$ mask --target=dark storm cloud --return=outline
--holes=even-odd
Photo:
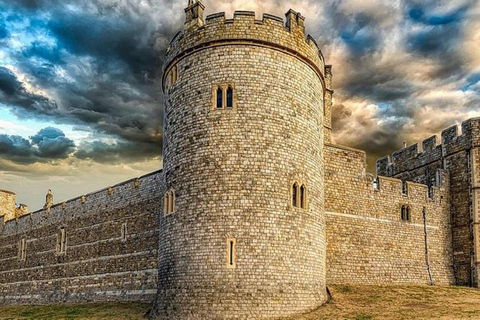
[[[435,2],[428,1],[421,3],[412,3],[411,5],[407,5],[407,13],[409,18],[416,22],[420,22],[426,25],[444,25],[456,22],[459,22],[463,20],[467,11],[470,7],[468,5],[464,5],[454,9],[452,11],[442,14],[436,14],[430,13],[431,9],[435,6]]]
[[[75,145],[73,141],[65,136],[65,134],[60,130],[52,127],[48,127],[41,130],[35,135],[30,138],[34,145],[38,146],[38,156],[42,158],[58,159],[62,159],[66,158],[74,151]]]
[[[435,73],[431,74],[432,78],[462,77],[465,72],[464,67],[465,59],[458,49],[461,45],[463,37],[465,17],[472,8],[474,2],[472,1],[464,5],[445,10],[441,13],[436,13],[436,9],[440,5],[436,2],[429,1],[418,3],[414,2],[406,5],[405,9],[405,13],[407,17],[413,24],[421,27],[418,31],[410,32],[407,36],[406,45],[409,50],[424,57],[436,60],[441,67],[437,69]]]
[[[378,27],[367,14],[359,13],[347,20],[348,21],[341,32],[340,37],[348,46],[350,52],[353,57],[359,57],[374,52],[379,46],[380,39]]]
[[[150,144],[146,143],[132,142],[120,142],[113,144],[106,143],[101,141],[92,141],[94,142],[80,144],[78,151],[74,154],[78,159],[91,160],[100,163],[120,163],[126,160],[138,160],[138,154],[142,154],[152,158],[158,155],[161,150],[161,146],[159,144],[156,148],[152,148]]]
[[[43,96],[31,93],[26,90],[23,85],[9,69],[0,66],[0,103],[22,108],[27,111],[33,114],[52,115],[56,113],[57,107],[56,103]],[[22,110],[14,109],[16,113],[20,114]]]
[[[48,162],[53,160],[64,159],[68,158],[71,153],[75,150],[75,145],[73,141],[65,136],[65,134],[59,129],[51,127],[48,127],[41,130],[29,140],[16,135],[0,135],[0,158],[12,161],[12,162],[20,164],[30,164],[38,162]]]
[[[162,96],[159,87],[158,78],[164,50],[169,40],[181,25],[182,16],[169,20],[170,25],[161,20],[163,10],[168,10],[176,2],[143,2],[144,9],[136,2],[106,4],[100,0],[83,4],[73,1],[24,1],[6,2],[0,1],[6,8],[5,13],[11,24],[36,40],[24,43],[21,48],[6,48],[18,70],[29,76],[30,84],[49,94],[49,97],[29,93],[14,74],[2,68],[0,76],[0,85],[3,90],[0,102],[10,107],[13,113],[22,118],[40,118],[48,116],[50,120],[60,123],[78,125],[87,125],[94,132],[109,135],[126,143],[132,141],[145,143],[160,156],[158,147],[161,143]],[[152,152],[145,147],[136,154],[138,160],[151,156]]]

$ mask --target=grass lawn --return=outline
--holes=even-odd
[[[333,297],[331,302],[308,314],[300,316],[287,318],[282,320],[307,320],[340,319],[366,320],[377,319],[403,319],[407,320],[416,319],[480,319],[480,289],[462,287],[432,286],[381,286],[333,285],[329,287]],[[117,320],[130,319],[143,319],[146,312],[150,308],[150,304],[129,303],[110,303],[106,304],[91,304],[40,306],[22,306],[0,307],[0,320],[11,319],[54,319],[113,319]]]
[[[308,314],[303,316],[288,318],[288,320],[352,319],[356,320],[385,319],[403,319],[407,320],[416,319],[480,319],[480,289],[450,286],[345,286],[335,285],[329,287],[333,298],[331,302]]]
[[[16,306],[0,307],[0,320],[10,319],[41,320],[55,320],[60,319],[64,320],[83,319],[106,319],[125,320],[144,319],[144,315],[151,306],[150,304],[130,303],[107,303],[103,304],[86,304],[64,305],[42,306]]]

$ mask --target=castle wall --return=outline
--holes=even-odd
[[[156,293],[158,274],[157,262],[158,242],[158,216],[160,208],[160,192],[163,178],[161,172],[156,172],[138,179],[130,181],[53,206],[48,213],[43,209],[14,220],[6,222],[0,229],[0,304],[49,304],[63,302],[141,301],[152,302]],[[58,233],[63,226],[66,233],[66,253],[57,253]],[[25,260],[21,260],[20,246],[21,238],[26,240]]]
[[[479,197],[474,172],[480,172],[480,168],[477,160],[478,156],[475,151],[480,147],[480,118],[473,118],[462,123],[460,135],[456,125],[441,131],[441,144],[437,145],[437,136],[430,137],[422,142],[422,149],[419,153],[418,143],[393,153],[392,157],[385,157],[377,161],[377,174],[394,177],[406,181],[414,181],[430,185],[435,178],[436,170],[440,168],[448,171],[450,179],[451,204],[450,208],[451,214],[454,257],[454,267],[456,284],[463,285],[478,285],[478,272],[476,267],[478,254],[476,248],[480,247],[480,238],[476,232],[475,224],[480,223],[478,209],[475,203]]]
[[[327,283],[387,284],[385,283],[409,284],[425,284],[429,282],[425,256],[425,241],[424,224],[422,211],[425,207],[426,217],[427,242],[430,269],[435,283],[449,284],[454,282],[452,263],[452,252],[449,207],[449,179],[445,173],[440,173],[441,187],[433,187],[433,198],[428,198],[428,186],[407,182],[407,194],[403,194],[401,180],[379,176],[377,188],[374,188],[373,176],[365,173],[365,152],[336,145],[325,145],[325,200],[327,231]],[[401,205],[408,205],[411,209],[411,221],[401,221]]]

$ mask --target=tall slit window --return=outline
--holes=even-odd
[[[173,190],[169,190],[169,191],[165,193],[164,200],[164,214],[167,215],[173,213],[175,210],[175,191]]]
[[[23,238],[19,241],[18,256],[19,260],[22,261],[26,260],[26,240],[27,239]]]
[[[232,87],[229,86],[227,89],[226,103],[226,107],[229,108],[233,107],[233,91]]]
[[[294,183],[292,187],[292,206],[294,206],[294,207],[298,206],[298,197],[297,193],[298,185],[297,183]]]
[[[222,88],[218,88],[217,90],[217,94],[216,107],[220,109],[223,108],[223,92]]]
[[[236,255],[235,257],[236,251],[236,239],[234,238],[230,238],[228,239],[227,240],[227,268],[236,268]]]
[[[127,224],[125,223],[123,223],[121,227],[121,237],[122,241],[126,241],[127,239]]]
[[[302,185],[300,188],[300,207],[302,208],[306,208],[306,190],[305,185]]]
[[[63,227],[58,231],[57,235],[56,252],[58,254],[64,254],[66,251],[66,242],[67,244],[66,235],[66,231],[64,227]]]

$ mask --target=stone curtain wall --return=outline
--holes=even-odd
[[[136,180],[132,180],[85,196],[85,204],[80,197],[52,207],[49,214],[44,210],[36,211],[18,219],[7,222],[0,230],[0,304],[47,304],[63,302],[140,301],[153,301],[157,286],[158,272],[157,264],[158,241],[158,217],[160,208],[162,180],[162,172],[156,172]],[[56,254],[57,233],[62,226],[66,230],[66,254]],[[22,238],[26,238],[26,260],[21,262],[18,254],[19,242]],[[122,224],[126,224],[126,240],[122,238]]]
[[[377,161],[377,174],[394,177],[402,180],[414,181],[422,183],[428,183],[434,179],[437,169],[442,168],[448,171],[450,177],[451,207],[451,212],[454,258],[454,268],[456,284],[478,286],[478,272],[475,266],[478,254],[476,248],[480,247],[473,243],[480,243],[478,234],[474,235],[478,221],[474,212],[479,207],[474,205],[477,198],[476,194],[477,184],[474,180],[472,168],[475,166],[480,169],[476,163],[477,156],[475,152],[476,148],[480,146],[480,118],[473,118],[462,123],[460,135],[456,125],[441,132],[441,144],[437,144],[437,136],[432,137],[423,141],[421,153],[419,152],[418,143],[393,153],[392,157],[385,157]]]
[[[373,176],[365,173],[365,152],[336,145],[325,145],[325,201],[327,228],[327,282],[336,284],[345,283],[374,284],[426,284],[429,280],[426,266],[424,232],[422,209],[426,208],[428,245],[430,266],[434,282],[438,284],[453,284],[452,252],[449,207],[448,176],[441,172],[441,188],[433,187],[433,199],[427,198],[427,186],[414,183],[407,183],[407,195],[402,194],[402,180],[383,177],[379,177],[378,190],[374,189]],[[401,205],[408,205],[411,209],[411,221],[401,221]]]

